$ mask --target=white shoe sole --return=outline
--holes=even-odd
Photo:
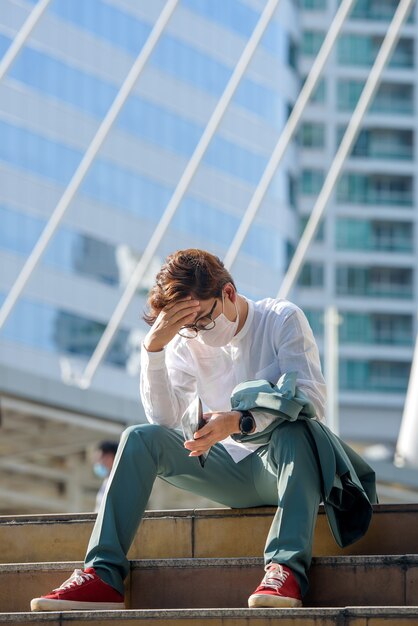
[[[297,608],[302,606],[302,602],[299,600],[293,598],[277,596],[268,594],[254,594],[249,597],[248,604],[249,608]]]
[[[67,601],[65,600],[55,600],[41,597],[32,599],[30,605],[32,611],[52,611],[75,610],[121,610],[125,609],[124,603],[114,603],[92,602]]]

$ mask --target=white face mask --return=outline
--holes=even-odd
[[[197,337],[198,340],[206,345],[214,347],[221,347],[227,345],[233,338],[237,330],[239,323],[239,314],[236,302],[234,304],[237,316],[235,321],[231,321],[223,314],[224,304],[224,295],[222,292],[222,312],[215,320],[215,326],[213,329],[200,331]]]
[[[96,462],[93,466],[93,471],[96,476],[101,479],[107,478],[110,472],[108,468],[102,463],[100,462]]]

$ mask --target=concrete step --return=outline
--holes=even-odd
[[[258,584],[263,574],[263,564],[260,558],[195,559],[135,560],[131,562],[131,572],[127,582],[127,607],[133,609],[222,608],[246,607],[248,597]],[[313,607],[376,606],[418,606],[418,555],[370,556],[315,557],[310,574],[310,590],[304,600],[304,605]],[[40,596],[59,586],[81,563],[65,563],[12,564],[0,566],[0,612],[27,611],[31,598]]]
[[[14,626],[38,625],[61,626],[68,624],[79,626],[87,624],[91,626],[107,626],[111,623],[132,626],[191,626],[193,622],[199,626],[277,626],[278,622],[282,626],[418,626],[418,607],[357,607],[309,609],[210,609],[152,610],[102,611],[93,612],[77,611],[58,613],[14,613],[0,614],[0,624],[10,624]]]
[[[275,511],[272,507],[248,509],[218,509],[147,512],[140,527],[129,554],[130,559],[208,557],[212,558],[233,557],[249,557],[262,555],[265,539]],[[15,516],[0,517],[0,562],[7,563],[82,560],[94,522],[95,513],[75,514]],[[343,550],[337,546],[330,532],[323,507],[320,508],[313,547],[313,555],[395,554],[418,553],[418,504],[376,505],[370,529],[363,539]]]

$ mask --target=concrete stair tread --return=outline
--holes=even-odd
[[[248,509],[213,509],[146,512],[129,554],[129,558],[234,557],[250,557],[262,554],[265,540],[275,510],[272,506]],[[94,513],[74,514],[7,516],[0,517],[0,544],[3,548],[0,557],[1,562],[23,562],[82,559],[96,517]],[[331,535],[323,508],[320,507],[313,548],[313,555],[370,554],[402,554],[406,552],[418,552],[418,504],[400,505],[375,505],[371,526],[365,537],[344,549],[338,547]]]
[[[246,608],[214,609],[176,609],[105,611],[78,611],[33,613],[29,612],[0,614],[0,624],[12,624],[19,626],[26,624],[46,623],[60,626],[64,623],[86,623],[98,625],[111,622],[137,624],[151,623],[156,626],[168,623],[178,626],[190,625],[192,619],[200,626],[226,626],[241,623],[246,626],[253,624],[276,624],[280,621],[281,626],[293,625],[298,626],[329,626],[339,624],[358,626],[365,623],[369,626],[385,623],[394,625],[401,623],[415,626],[418,622],[418,606],[410,607],[401,606],[381,607],[370,606],[360,607],[347,606],[339,608],[332,607],[288,609],[250,609]]]
[[[129,555],[131,568],[126,587],[126,602],[129,609],[122,611],[81,611],[28,613],[30,599],[46,593],[60,584],[75,568],[79,569],[95,517],[94,513],[0,517],[0,543],[2,547],[0,576],[0,624],[62,626],[66,621],[72,625],[108,626],[109,622],[156,626],[190,626],[194,622],[200,626],[274,626],[279,620],[281,626],[381,626],[385,624],[418,626],[418,504],[402,505],[375,505],[371,527],[365,538],[344,550],[337,547],[330,533],[323,507],[319,511],[310,576],[310,587],[302,609],[247,609],[247,598],[259,582],[263,572],[263,545],[275,509],[271,507],[244,510],[216,509],[147,512]]]
[[[131,561],[131,571],[126,584],[126,602],[130,609],[192,609],[245,607],[249,595],[259,583],[263,573],[263,560],[259,557],[241,558],[226,558],[148,559]],[[418,554],[405,555],[385,555],[321,557],[314,558],[310,572],[310,589],[304,600],[305,607],[342,607],[348,604],[358,606],[370,604],[377,606],[389,606],[393,605],[412,606],[418,605]],[[43,563],[7,564],[0,565],[0,610],[5,612],[26,611],[31,598],[47,593],[58,586],[77,568],[83,565],[79,562],[66,562]]]
[[[220,508],[198,509],[170,509],[145,511],[143,520],[148,520],[166,518],[218,518],[269,517],[274,515],[277,507],[269,506],[263,507],[254,507],[243,509]],[[57,513],[14,515],[0,515],[0,525],[17,525],[67,523],[77,523],[95,520],[97,514],[93,512]],[[401,513],[418,514],[418,503],[405,503],[403,504],[378,504],[372,505],[374,516],[389,515],[395,515]],[[319,507],[319,516],[326,514],[322,503]]]
[[[202,558],[194,557],[192,558],[146,559],[130,559],[131,569],[166,568],[197,568],[216,567],[220,568],[237,567],[263,567],[263,557],[209,557]],[[350,565],[355,566],[379,564],[389,566],[393,565],[418,566],[418,553],[399,555],[354,555],[320,556],[312,558],[312,567],[320,565],[332,565],[336,567]],[[83,567],[83,561],[52,561],[50,562],[18,563],[6,563],[0,564],[0,572],[25,572],[54,570],[59,571],[68,571]]]

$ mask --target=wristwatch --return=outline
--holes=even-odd
[[[240,412],[241,416],[239,420],[239,425],[240,431],[242,435],[248,435],[254,431],[256,425],[255,420],[252,414],[249,411],[245,410]]]

